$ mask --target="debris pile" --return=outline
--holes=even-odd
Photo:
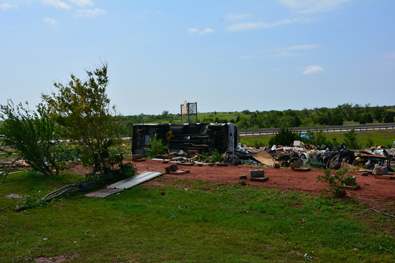
[[[200,166],[207,165],[211,166],[215,165],[219,166],[252,164],[258,166],[279,168],[282,167],[289,167],[295,171],[310,171],[311,168],[328,169],[336,169],[345,168],[353,170],[362,169],[361,172],[374,171],[371,173],[376,174],[377,172],[387,174],[393,171],[391,167],[395,166],[394,160],[395,152],[395,148],[387,149],[381,146],[359,151],[348,150],[345,143],[338,147],[323,145],[318,146],[311,144],[305,144],[300,141],[294,141],[293,145],[289,146],[274,145],[271,147],[246,147],[239,143],[238,147],[232,151],[228,151],[224,154],[220,154],[215,150],[210,153],[201,153],[197,150],[174,152],[170,154],[159,155],[154,160],[162,161],[165,163],[169,162],[180,165],[189,166],[195,165]]]

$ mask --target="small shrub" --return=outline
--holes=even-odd
[[[91,173],[87,175],[85,179],[79,182],[81,184],[85,184],[89,182],[94,180],[99,188],[116,182],[125,179],[130,178],[136,175],[137,171],[137,168],[131,163],[129,162],[124,164],[122,163],[119,164],[119,169],[111,170],[112,169],[107,170],[104,174],[100,175]]]
[[[357,134],[354,129],[352,129],[348,132],[344,133],[344,141],[348,148],[353,149],[358,149],[359,147],[357,140]]]
[[[209,163],[221,162],[225,159],[224,158],[216,149],[211,152],[211,156],[208,155],[210,154],[205,153],[199,154],[197,158],[197,160],[202,162]]]
[[[328,169],[324,170],[325,175],[321,175],[317,176],[317,182],[321,182],[320,181],[329,183],[329,190],[333,195],[333,196],[341,198],[342,197],[346,196],[346,192],[342,187],[342,186],[347,185],[354,185],[355,183],[351,175],[347,175],[345,174],[349,171],[347,169],[343,169],[337,170],[332,176],[332,171]]]
[[[334,137],[333,139],[332,137],[332,145],[335,147],[339,146],[339,144],[337,140],[338,139]]]
[[[374,146],[374,142],[372,136],[369,134],[367,138],[366,144],[365,146],[366,148],[370,148],[370,147]]]
[[[201,153],[203,154],[198,154],[197,160],[203,162],[207,163],[211,162],[211,160],[210,156],[206,153]]]
[[[150,142],[149,148],[148,149],[149,155],[150,157],[154,157],[159,154],[163,154],[166,152],[167,148],[163,143],[162,141],[155,137],[153,137]]]
[[[264,146],[264,142],[263,141],[255,140],[254,142],[254,146],[257,147],[263,147]]]
[[[216,149],[214,150],[213,150],[211,154],[212,154],[212,162],[221,162],[225,159],[224,158]]]

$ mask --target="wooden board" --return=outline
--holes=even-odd
[[[259,162],[265,165],[272,166],[274,166],[275,163],[273,158],[268,152],[264,151],[262,151],[253,156],[253,160],[254,159]]]

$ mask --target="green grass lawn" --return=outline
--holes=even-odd
[[[373,212],[353,199],[341,200],[294,191],[285,191],[260,187],[243,186],[238,184],[228,186],[204,181],[186,181],[181,179],[172,181],[175,186],[147,186],[141,185],[104,199],[85,199],[76,197],[51,202],[48,207],[27,210],[17,213],[8,209],[0,211],[0,244],[1,262],[25,262],[41,256],[50,258],[61,255],[73,258],[72,262],[285,262],[302,261],[327,262],[393,262],[395,249],[394,226],[395,220]],[[11,175],[0,188],[0,207],[13,206],[20,200],[3,198],[10,193],[33,194],[40,190],[43,195],[63,185],[79,179],[76,175],[47,177],[26,173]],[[159,183],[165,179],[157,178]]]

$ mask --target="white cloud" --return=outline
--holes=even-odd
[[[228,20],[237,20],[244,19],[251,16],[251,14],[232,14],[225,16],[225,19]]]
[[[204,35],[208,33],[212,33],[215,31],[213,29],[207,28],[200,32],[200,35]]]
[[[282,4],[283,4],[291,8],[295,13],[306,14],[312,14],[316,13],[329,12],[341,7],[344,3],[350,1],[348,0],[280,0]]]
[[[202,36],[208,33],[213,33],[214,31],[213,29],[207,28],[199,32],[199,30],[195,28],[188,28],[188,30],[190,34],[197,33]]]
[[[92,6],[95,4],[90,0],[67,0],[70,2],[78,6]]]
[[[283,48],[279,49],[281,50],[293,50],[308,49],[314,49],[320,47],[317,45],[296,45],[298,46],[294,46]]]
[[[56,19],[48,18],[50,17],[45,17],[43,20],[43,21],[52,25],[53,26],[54,26],[58,23],[59,23]]]
[[[18,8],[18,6],[14,4],[4,3],[2,4],[0,4],[0,9],[4,11],[5,11],[12,8]]]
[[[300,54],[290,52],[290,51],[299,50],[314,49],[320,47],[317,45],[295,45],[297,46],[292,46],[288,47],[278,48],[266,50],[263,50],[263,52],[278,52],[271,55],[269,56],[274,57],[292,57],[308,55],[306,54]]]
[[[305,54],[296,54],[285,51],[281,51],[281,52],[271,55],[273,57],[289,57],[302,56]]]
[[[106,14],[106,11],[98,8],[94,9],[88,9],[82,10],[80,9],[75,11],[75,17],[89,17],[91,18],[97,15],[104,14]]]
[[[52,5],[52,6],[64,9],[70,9],[71,7],[70,5],[66,4],[66,3],[59,0],[42,0],[43,3],[48,5]]]
[[[324,70],[321,66],[317,65],[310,65],[312,66],[305,67],[303,72],[302,73],[307,75],[309,74],[313,74],[318,73],[324,71]]]
[[[288,24],[300,22],[308,22],[308,20],[301,20],[297,18],[291,20],[290,19],[286,20],[283,20],[272,23],[257,22],[243,23],[235,24],[230,26],[226,28],[226,30],[231,31],[240,31],[257,29],[262,28],[270,28],[286,24]]]

